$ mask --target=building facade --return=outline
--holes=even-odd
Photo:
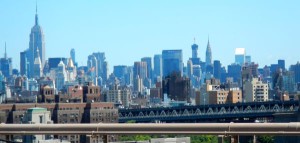
[[[241,65],[239,66],[243,66],[243,65],[245,62],[245,54],[246,56],[245,48],[236,48],[235,51],[235,63]]]
[[[51,119],[51,115],[50,111],[49,111],[45,108],[33,107],[35,108],[30,108],[25,112],[22,123],[25,124],[53,124],[53,122]],[[37,143],[41,140],[44,140],[51,139],[51,135],[25,135],[27,136],[23,136],[23,138],[22,142],[25,143]]]
[[[157,77],[162,77],[162,55],[158,54],[156,55],[154,55],[154,75],[153,73],[154,79],[157,79]],[[156,82],[156,80],[153,81]]]
[[[181,77],[183,74],[183,69],[182,54],[182,50],[163,50],[162,53],[163,77],[169,76],[170,75],[174,73],[178,73]]]
[[[259,78],[252,78],[252,80],[249,80],[245,82],[244,87],[244,97],[243,97],[245,102],[261,102],[268,101],[269,98],[268,97],[269,88],[267,83],[263,83]]]
[[[29,65],[29,72],[28,77],[34,77],[34,61],[37,53],[35,52],[37,51],[39,52],[41,63],[41,67],[43,67],[45,62],[45,40],[43,30],[41,26],[39,24],[37,10],[36,8],[35,23],[36,24],[32,27],[30,35],[29,47],[30,48],[26,50],[26,53]]]

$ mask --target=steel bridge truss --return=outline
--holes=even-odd
[[[295,101],[287,101],[283,102],[270,102],[250,103],[228,104],[219,105],[195,106],[172,107],[166,108],[157,108],[135,109],[127,109],[119,110],[119,123],[125,122],[130,120],[134,120],[138,122],[150,122],[156,120],[170,122],[182,121],[187,120],[195,120],[193,121],[208,119],[236,118],[253,118],[272,117],[274,113],[294,113],[298,111],[299,107],[299,103]]]

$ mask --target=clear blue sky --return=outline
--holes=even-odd
[[[44,31],[46,46],[46,57],[69,57],[70,48],[75,48],[76,52],[76,57],[79,65],[86,65],[87,56],[93,52],[105,52],[108,61],[110,66],[110,73],[113,65],[133,65],[133,61],[139,61],[142,57],[149,56],[153,57],[154,54],[161,54],[162,49],[182,49],[185,65],[188,57],[191,57],[191,46],[195,36],[196,42],[199,46],[199,55],[203,61],[207,42],[207,38],[209,34],[212,51],[213,60],[221,60],[222,64],[226,66],[234,62],[234,49],[238,47],[246,48],[246,53],[252,56],[252,61],[258,62],[260,67],[273,63],[277,63],[277,59],[286,59],[286,65],[294,64],[299,61],[300,45],[300,0],[294,0],[285,1],[281,0],[239,0],[158,0],[91,0],[87,1],[81,0],[38,0],[38,8],[39,22]],[[28,48],[29,42],[29,36],[31,28],[34,24],[35,8],[35,0],[18,1],[16,0],[0,0],[0,56],[2,57],[4,53],[4,42],[7,42],[8,57],[13,57],[13,67],[19,69],[19,53]]]

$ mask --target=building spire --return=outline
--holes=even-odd
[[[35,21],[35,25],[38,25],[38,20],[37,7],[37,0],[36,2],[36,10]]]
[[[7,54],[6,45],[6,41],[5,44],[5,49],[4,58],[7,59]]]
[[[194,38],[194,45],[195,43],[195,36]]]
[[[208,45],[209,43],[209,33],[208,35]]]
[[[212,63],[212,55],[211,48],[209,40],[209,36],[208,35],[208,40],[206,52],[206,66],[209,65],[213,64]]]
[[[36,2],[36,15],[37,13],[37,0]]]
[[[211,50],[209,38],[209,34],[208,37],[207,49]]]

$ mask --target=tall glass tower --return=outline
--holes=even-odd
[[[162,53],[163,72],[163,77],[164,77],[168,76],[174,73],[176,73],[182,76],[183,72],[182,52],[182,50],[163,50]]]
[[[73,63],[77,66],[75,58],[75,49],[73,47],[70,52],[71,60],[72,58]]]
[[[159,55],[154,55],[154,78],[157,78],[157,76],[160,76],[161,78],[162,74],[162,55],[161,55],[157,54]]]
[[[245,53],[245,48],[236,48],[235,51],[235,63],[240,65],[243,66],[245,62],[245,57],[246,51]]]
[[[144,57],[140,60],[143,62],[146,62],[147,66],[147,78],[151,79],[152,81],[152,58],[150,57]]]

